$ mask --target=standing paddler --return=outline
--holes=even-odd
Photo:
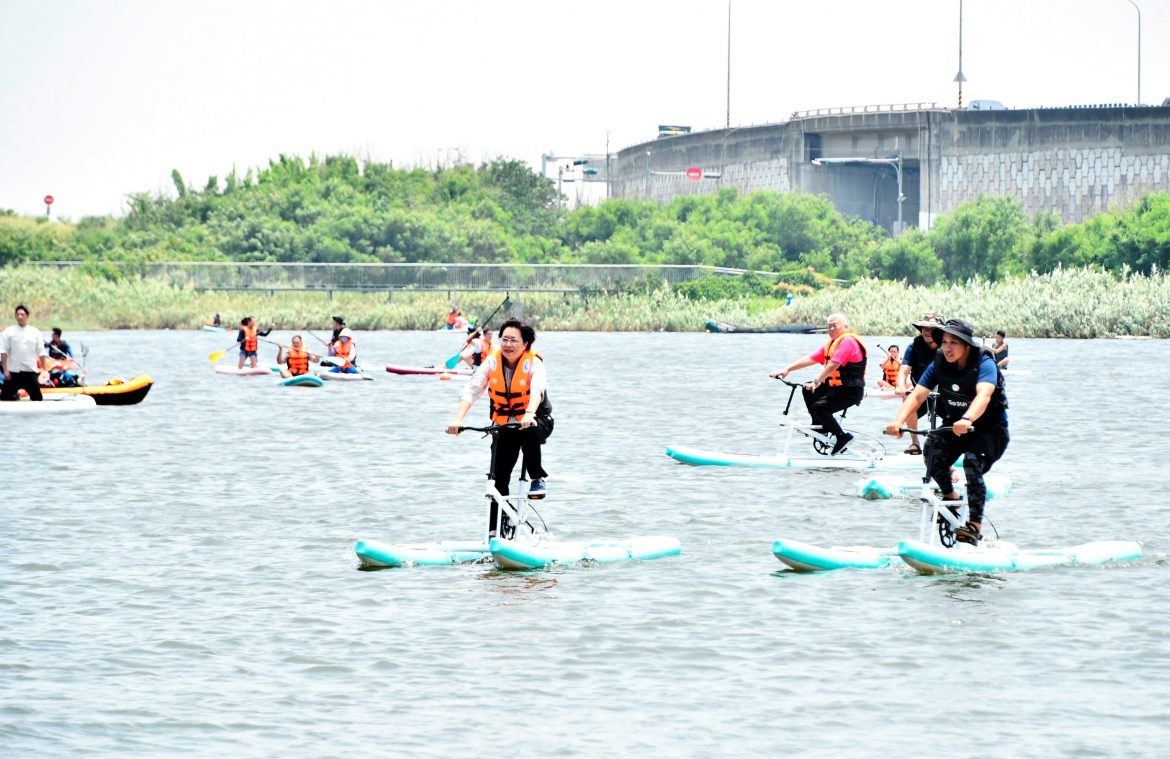
[[[901,429],[915,414],[932,390],[938,390],[936,410],[944,425],[952,430],[931,435],[926,444],[932,448],[927,451],[931,477],[940,489],[944,501],[960,500],[952,482],[951,466],[961,453],[966,480],[969,520],[955,531],[956,540],[978,546],[986,494],[984,475],[1003,454],[1009,442],[1006,396],[1002,377],[991,352],[981,347],[970,324],[960,319],[951,319],[933,330],[933,338],[941,347],[898,412],[893,422],[886,427],[886,434],[901,437]]]

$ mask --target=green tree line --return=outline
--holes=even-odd
[[[873,224],[839,214],[825,197],[763,191],[744,194],[728,187],[708,196],[680,196],[667,203],[620,199],[562,212],[552,183],[516,160],[501,158],[478,165],[403,169],[342,155],[306,159],[282,155],[260,170],[209,177],[200,189],[187,183],[178,171],[172,172],[175,196],[135,193],[127,197],[128,212],[122,217],[86,217],[77,222],[51,222],[0,211],[0,265],[47,260],[81,260],[98,262],[211,261],[266,262],[387,262],[699,264],[775,272],[784,290],[815,288],[832,279],[876,278],[924,285],[980,278],[990,281],[1072,267],[1153,273],[1170,265],[1170,194],[1159,192],[1080,224],[1062,225],[1052,213],[1028,219],[1017,200],[983,196],[958,207],[927,231],[912,229],[894,240]],[[746,291],[755,293],[761,285],[747,282]]]

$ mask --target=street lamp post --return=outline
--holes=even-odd
[[[962,70],[962,30],[963,8],[963,0],[959,0],[959,32],[958,53],[959,61],[958,72],[953,81],[958,82],[958,108],[962,109],[962,84],[966,79]]]
[[[728,0],[727,49],[727,76],[726,99],[726,115],[725,128],[729,128],[730,124],[730,74],[731,52],[731,0]]]
[[[1137,47],[1137,105],[1142,105],[1141,96],[1141,12],[1139,7],[1134,0],[1127,0],[1135,9],[1137,13],[1138,24]]]

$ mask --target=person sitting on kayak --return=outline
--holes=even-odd
[[[220,314],[217,311],[214,315],[212,322],[212,326],[219,327],[223,326],[222,323]]]
[[[996,331],[995,343],[989,348],[997,361],[997,365],[1002,369],[1008,368],[1009,360],[1008,356],[1010,351],[1006,342],[1006,332],[1001,329]]]
[[[320,357],[304,350],[302,336],[294,335],[291,341],[291,346],[280,345],[277,357],[277,363],[283,365],[279,368],[281,376],[285,378],[309,374],[309,363],[320,363]]]
[[[882,375],[877,382],[877,387],[884,390],[892,390],[896,388],[898,375],[901,365],[901,361],[899,353],[899,349],[897,345],[891,345],[886,350],[887,359],[881,364]]]
[[[960,319],[951,319],[932,331],[934,340],[942,346],[885,431],[889,435],[901,437],[901,429],[933,390],[938,390],[937,412],[945,426],[951,427],[950,431],[937,433],[928,441],[930,474],[946,500],[959,500],[951,475],[951,465],[962,454],[970,519],[954,533],[957,540],[976,546],[981,538],[981,525],[986,495],[984,476],[1002,456],[1009,442],[1007,410],[1008,406],[1003,379],[990,350],[982,348],[970,324]]]
[[[924,313],[923,319],[911,325],[920,331],[903,354],[902,365],[899,371],[897,386],[898,392],[904,397],[912,390],[925,370],[933,361],[939,346],[934,340],[933,329],[942,326],[943,319],[941,315],[935,312]],[[911,443],[904,452],[911,455],[921,455],[922,451],[917,434],[911,434]],[[923,402],[917,410],[917,419],[922,419],[928,412],[928,402]]]
[[[341,332],[345,327],[345,321],[343,317],[339,315],[334,315],[332,318],[333,325],[332,334],[328,347],[328,355],[331,356],[335,355],[333,351],[333,346],[339,339]]]
[[[240,344],[238,368],[242,369],[246,360],[250,359],[252,369],[258,366],[258,338],[266,336],[275,328],[274,324],[262,331],[257,329],[254,317],[246,316],[241,322],[241,326],[235,341]]]
[[[331,345],[333,358],[337,359],[331,371],[354,374],[359,373],[356,363],[357,355],[357,348],[352,331],[348,328],[344,328],[340,331],[337,341]]]
[[[459,360],[473,370],[481,365],[493,349],[492,333],[488,330],[481,333],[478,328],[468,327],[469,336],[464,348],[460,355]]]
[[[62,330],[58,327],[53,327],[51,340],[45,345],[49,358],[57,360],[66,360],[74,357],[70,347],[68,343],[62,339]]]
[[[499,494],[507,496],[513,469],[522,450],[524,457],[523,468],[531,479],[529,498],[542,499],[547,492],[544,480],[548,475],[542,466],[541,446],[553,430],[552,407],[547,394],[547,379],[543,359],[532,348],[537,333],[530,325],[513,318],[505,321],[498,331],[500,346],[493,350],[467,383],[461,396],[456,414],[446,430],[449,435],[459,435],[468,410],[486,391],[489,396],[489,416],[494,425],[504,425],[518,421],[519,427],[503,427],[493,437],[490,475]],[[498,508],[493,502],[488,525],[496,525]]]
[[[856,334],[850,331],[846,317],[840,313],[833,313],[827,319],[829,342],[815,352],[794,362],[784,369],[770,374],[774,378],[785,378],[791,372],[817,363],[825,366],[815,379],[804,384],[803,395],[814,426],[835,437],[831,455],[836,455],[845,451],[853,435],[844,431],[835,417],[835,413],[860,404],[865,392],[864,375],[867,357],[867,351]]]

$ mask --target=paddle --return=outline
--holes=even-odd
[[[454,369],[458,363],[463,350],[471,343],[476,333],[472,333],[473,336],[468,338],[458,352],[444,362],[447,369]],[[510,303],[510,296],[506,294],[505,298],[485,319],[480,322],[480,329],[486,329],[491,320],[500,309]]]
[[[332,358],[333,357],[323,356],[313,353],[307,353],[311,357],[315,357],[319,359],[319,363],[323,366],[339,366]],[[264,338],[257,338],[261,341],[278,346],[287,350],[291,350],[291,345],[288,345]]]
[[[239,348],[242,343],[236,342],[227,348],[213,352],[208,355],[208,360],[213,364],[221,360],[228,351]]]

